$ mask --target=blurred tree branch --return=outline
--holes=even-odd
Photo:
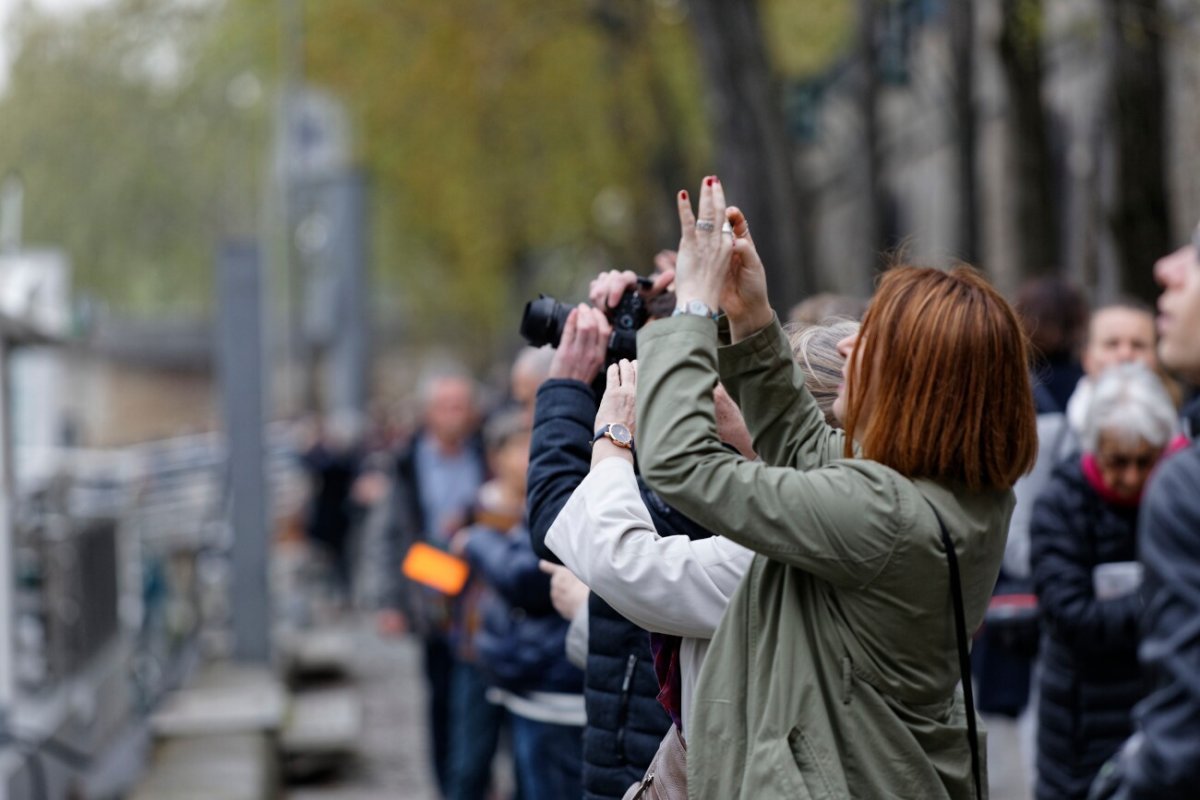
[[[785,309],[815,288],[810,259],[806,250],[808,222],[794,168],[795,154],[784,123],[781,96],[769,63],[756,1],[688,0],[704,75],[696,77],[695,92],[706,94],[715,140],[715,167],[726,189],[727,198],[745,212],[755,233],[755,242],[767,266],[771,297],[779,308]]]
[[[1112,141],[1113,175],[1107,211],[1109,228],[1113,236],[1123,290],[1148,300],[1158,295],[1152,271],[1154,260],[1171,249],[1164,154],[1166,147],[1165,82],[1163,59],[1164,32],[1159,0],[1106,0],[1107,35],[1111,54],[1108,125]]]

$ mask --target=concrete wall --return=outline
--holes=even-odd
[[[207,370],[175,369],[118,362],[85,352],[75,351],[66,356],[69,366],[66,380],[69,396],[67,411],[77,422],[82,439],[80,444],[89,447],[111,447],[215,429],[219,423],[213,378]]]

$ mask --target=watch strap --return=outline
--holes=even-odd
[[[607,438],[617,446],[632,451],[634,450],[634,443],[631,435],[628,445],[623,444],[617,441],[613,436],[609,435],[614,424],[606,424],[599,428],[595,433],[591,443],[593,445],[602,439]]]
[[[705,317],[716,321],[719,317],[719,313],[711,308],[706,304],[698,300],[692,300],[677,306],[673,312],[672,316],[691,315]]]

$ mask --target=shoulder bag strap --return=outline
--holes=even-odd
[[[981,772],[977,726],[972,683],[971,665],[968,647],[963,596],[956,552],[946,527],[938,511],[930,503],[930,507],[938,521],[949,567],[950,581],[953,600],[957,644],[961,678],[966,708],[968,729],[968,739],[971,755],[976,799],[982,800]]]

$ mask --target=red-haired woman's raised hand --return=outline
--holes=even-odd
[[[729,273],[732,250],[732,237],[722,230],[725,223],[725,200],[719,180],[715,176],[705,177],[701,188],[698,212],[694,214],[688,194],[682,190],[677,196],[678,211],[681,225],[681,238],[676,263],[676,296],[680,306],[698,300],[714,311],[719,307],[722,291]]]
[[[712,309],[722,308],[729,318],[734,340],[746,337],[769,324],[773,317],[767,297],[765,271],[753,243],[744,214],[735,207],[726,208],[723,190],[718,178],[712,176],[705,179],[701,188],[699,208],[694,216],[686,191],[677,196],[681,230],[681,240],[676,267],[676,293],[680,306],[697,299]]]
[[[752,238],[746,217],[739,208],[731,206],[726,209],[726,218],[732,230],[732,255],[730,272],[721,296],[721,305],[729,319],[731,334],[734,341],[738,341],[749,336],[770,324],[773,318],[773,312],[769,303],[765,270]]]

